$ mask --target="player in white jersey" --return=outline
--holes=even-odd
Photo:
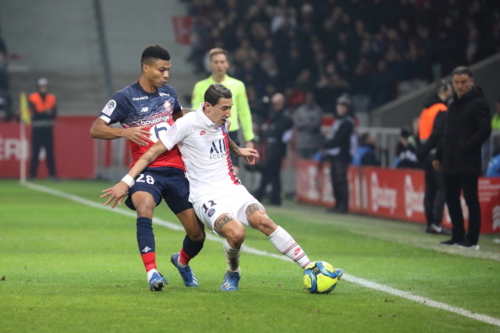
[[[266,235],[278,251],[286,255],[303,268],[310,263],[309,258],[288,232],[276,224],[268,217],[262,204],[249,193],[234,174],[229,154],[229,148],[253,165],[259,156],[256,150],[251,148],[240,148],[229,139],[226,123],[231,114],[231,108],[233,104],[231,91],[220,84],[211,84],[205,93],[204,102],[196,112],[189,113],[177,121],[165,131],[158,133],[158,137],[152,138],[157,141],[137,162],[127,175],[117,185],[104,191],[103,197],[111,196],[104,205],[112,203],[112,208],[121,203],[134,179],[142,170],[155,160],[157,156],[172,148],[177,144],[186,167],[186,174],[190,183],[190,199],[197,215],[208,228],[226,239],[224,246],[228,267],[221,287],[223,291],[237,291],[240,278],[239,258],[245,235],[244,224],[259,230]],[[338,270],[337,274],[341,276],[343,270]]]

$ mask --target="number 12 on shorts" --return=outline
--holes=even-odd
[[[150,175],[139,174],[138,178],[137,178],[136,182],[145,182],[149,184],[154,184],[154,178]]]

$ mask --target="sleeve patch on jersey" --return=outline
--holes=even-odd
[[[109,101],[103,109],[102,112],[103,113],[109,116],[111,116],[111,115],[115,109],[117,104],[115,100],[114,101],[113,99]]]

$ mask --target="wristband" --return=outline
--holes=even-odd
[[[133,186],[135,182],[133,177],[127,174],[127,175],[122,178],[121,181],[125,183],[130,187],[132,187]]]

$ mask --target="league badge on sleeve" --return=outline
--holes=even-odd
[[[116,105],[117,105],[115,100],[111,99],[106,105],[101,112],[108,116],[112,116],[111,115],[116,107]]]

